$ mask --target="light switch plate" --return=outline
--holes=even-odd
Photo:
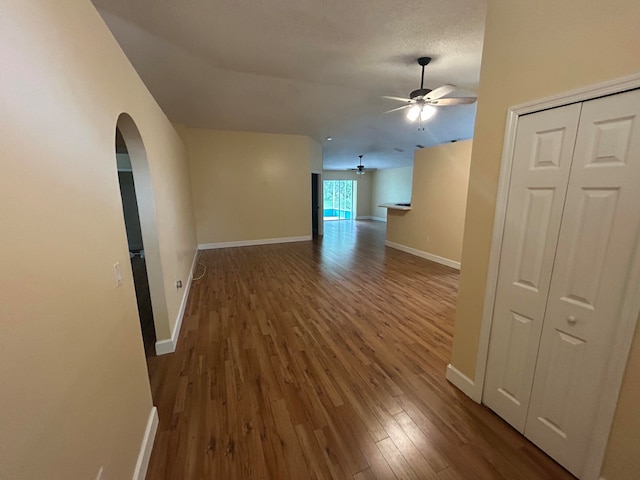
[[[122,282],[122,278],[120,266],[119,262],[116,262],[113,266],[116,284],[116,288],[121,286]]]

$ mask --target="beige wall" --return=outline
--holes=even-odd
[[[131,479],[152,403],[138,318],[117,176],[114,143],[116,120],[124,110],[135,119],[146,147],[156,198],[157,227],[163,274],[168,284],[187,277],[195,249],[195,236],[184,145],[127,60],[89,0],[57,2],[5,0],[0,17],[0,57],[4,66],[0,81],[0,129],[2,136],[0,188],[4,201],[0,203],[0,218],[2,225],[0,327],[0,478],[25,480],[49,478],[94,479],[100,466],[104,466],[104,478]],[[169,315],[175,317],[182,294],[172,287],[165,295]],[[122,265],[123,285],[115,289],[113,263]]]
[[[414,160],[411,211],[388,210],[386,240],[460,263],[469,174],[472,140],[445,144],[415,151]]]
[[[509,2],[490,0],[488,10],[469,187],[462,259],[463,264],[455,328],[452,364],[470,378],[474,376],[496,199],[496,194],[506,117],[507,107],[639,72],[640,68],[640,3],[636,0],[621,0],[614,2],[603,2],[599,0],[570,0],[562,2],[547,0],[535,2]],[[638,398],[640,394],[640,328],[635,336],[635,345],[629,361],[619,406],[632,407],[631,411],[620,408],[617,414],[603,473],[610,480],[636,480],[640,471],[640,457],[636,454],[640,441]]]
[[[377,172],[368,172],[363,175],[358,175],[351,171],[333,170],[325,170],[323,173],[323,180],[357,180],[357,191],[356,218],[369,217],[371,216],[371,197],[372,191],[371,187],[374,177]]]
[[[310,168],[312,172],[321,174],[323,170],[323,154],[322,145],[314,139],[309,138],[309,148]]]
[[[412,187],[413,167],[402,167],[389,169],[377,170],[373,178],[371,208],[373,217],[387,219],[387,209],[379,206],[380,204],[389,203],[407,203],[411,202],[412,192]]]
[[[197,235],[199,244],[307,236],[311,236],[311,176],[312,162],[317,169],[321,151],[316,141],[304,136],[222,131],[179,127],[180,132],[188,147]]]

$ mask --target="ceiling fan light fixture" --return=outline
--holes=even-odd
[[[436,108],[430,105],[424,104],[417,104],[410,108],[407,114],[407,119],[412,122],[416,121],[419,118],[422,123],[432,118],[435,114],[437,110]]]
[[[412,122],[416,120],[417,120],[421,113],[421,109],[419,105],[414,105],[408,110],[407,115],[407,119],[411,121]]]
[[[421,67],[421,77],[420,88],[411,92],[409,98],[405,98],[388,96],[382,97],[392,100],[405,102],[404,106],[392,109],[384,113],[389,113],[401,110],[408,109],[406,115],[408,121],[413,122],[419,121],[418,131],[425,130],[424,123],[428,121],[434,117],[439,107],[445,107],[475,103],[476,96],[462,97],[447,97],[457,89],[454,85],[446,84],[432,90],[424,87],[424,74],[425,66],[431,62],[431,57],[420,57],[417,62]]]
[[[436,108],[430,105],[424,105],[420,113],[420,118],[422,122],[426,121],[430,119],[434,116],[436,112]]]
[[[361,154],[362,155],[358,155],[359,159],[359,163],[355,171],[356,174],[359,175],[363,175],[366,173],[364,169],[364,164],[363,166],[362,161],[363,155]]]

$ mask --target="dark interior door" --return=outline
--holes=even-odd
[[[318,194],[318,186],[319,174],[311,173],[311,191],[312,199],[311,203],[312,213],[312,231],[313,237],[318,237],[319,219],[319,207],[320,209]]]

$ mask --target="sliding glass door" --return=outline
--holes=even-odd
[[[324,220],[348,220],[355,219],[356,213],[356,202],[357,182],[352,180],[325,180],[323,183],[324,199],[323,206],[323,212]]]

